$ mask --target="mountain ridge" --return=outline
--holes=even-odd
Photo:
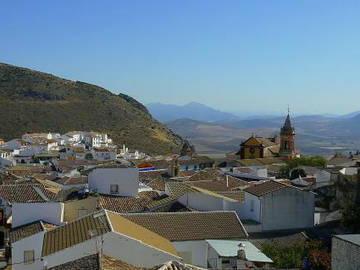
[[[191,102],[184,105],[167,104],[159,103],[150,103],[146,105],[147,108],[154,117],[160,121],[163,122],[173,121],[177,119],[187,118],[195,120],[209,122],[234,120],[239,118],[233,114],[217,110],[209,106],[196,102]]]
[[[125,143],[131,148],[155,154],[169,153],[178,151],[183,141],[181,137],[169,130],[150,115],[145,106],[126,94],[115,94],[99,86],[83,82],[64,79],[51,74],[11,65],[0,62],[0,138],[7,140],[18,137],[27,132],[46,132],[50,131],[63,133],[73,130],[80,130],[106,132],[119,144]]]

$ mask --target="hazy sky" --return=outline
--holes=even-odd
[[[75,0],[63,1],[14,0],[2,1],[0,9],[0,62],[23,66],[47,72],[70,79],[90,82],[104,87],[114,92],[121,92],[131,95],[143,103],[158,102],[180,104],[196,101],[224,110],[259,112],[285,112],[289,103],[295,113],[345,113],[360,109],[360,1],[320,0],[270,0],[257,1],[253,0],[169,0],[85,1]]]

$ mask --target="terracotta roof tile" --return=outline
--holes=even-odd
[[[0,198],[1,198],[11,203],[34,202],[44,202],[53,200],[56,198],[56,194],[50,191],[40,184],[30,184],[26,185],[0,185]]]
[[[146,191],[144,192],[140,192],[138,197],[123,197],[108,195],[99,195],[99,206],[104,209],[120,213],[129,212],[142,212],[146,210],[149,203],[154,200],[159,196],[156,192],[152,191]]]
[[[256,184],[245,189],[244,190],[244,191],[254,195],[260,197],[267,194],[281,189],[287,187],[292,187],[287,185],[276,181],[270,180],[271,181],[267,181],[257,184]]]
[[[214,212],[188,212],[166,213],[152,213],[130,214],[123,214],[123,216],[131,221],[140,225],[172,241],[203,240],[204,239],[238,239],[247,238],[247,234],[238,217],[235,212],[219,211]]]
[[[42,256],[47,256],[51,254],[72,246],[83,242],[90,239],[94,236],[103,234],[111,231],[110,225],[107,219],[105,212],[101,212],[89,215],[71,222],[65,225],[56,228],[45,233],[44,239],[43,241]]]
[[[32,235],[45,230],[41,222],[42,221],[37,221],[28,224],[11,229],[10,233],[9,234],[10,242],[13,243],[17,241],[21,240]]]
[[[153,180],[146,184],[148,186],[155,190],[161,191],[165,191],[165,180],[163,179],[155,179],[157,180]]]

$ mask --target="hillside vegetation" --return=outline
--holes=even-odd
[[[117,144],[126,143],[129,147],[152,153],[167,153],[177,151],[182,143],[182,139],[177,135],[173,133],[160,123],[152,118],[145,107],[134,99],[124,94],[117,95],[100,87],[82,82],[63,79],[52,75],[10,65],[0,63],[0,138],[7,140],[18,137],[27,132],[59,132],[63,133],[74,130],[95,131],[108,132]]]

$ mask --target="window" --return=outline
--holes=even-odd
[[[251,208],[250,206],[251,209],[250,210],[252,213],[254,210],[254,200],[251,200],[250,203]]]
[[[111,194],[115,194],[119,193],[119,188],[117,184],[114,184],[110,185],[110,192]]]
[[[35,258],[34,255],[34,250],[25,250],[24,253],[24,264],[30,264],[34,263]]]

